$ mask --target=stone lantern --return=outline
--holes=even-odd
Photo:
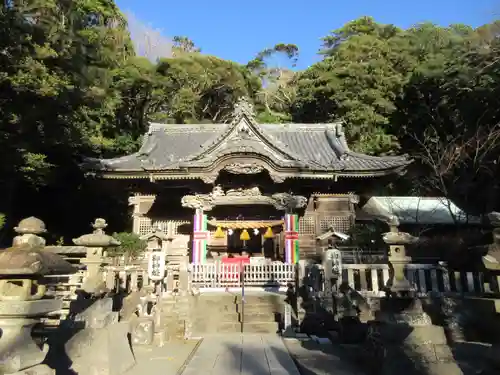
[[[381,332],[382,344],[385,348],[385,355],[382,359],[380,374],[385,375],[413,374],[442,375],[461,375],[462,371],[454,360],[452,352],[447,343],[444,327],[433,325],[430,317],[424,310],[421,299],[417,296],[413,287],[405,276],[405,269],[412,259],[406,253],[406,246],[415,243],[418,239],[407,233],[398,231],[398,220],[392,218],[389,222],[390,231],[383,234],[383,240],[389,247],[389,256],[388,260],[393,271],[391,279],[387,286],[386,297],[380,300],[380,309],[375,313]],[[374,344],[380,345],[380,341]],[[369,334],[368,340],[372,339]]]
[[[391,292],[399,294],[409,292],[413,289],[405,274],[405,269],[410,262],[411,264],[411,257],[407,256],[406,251],[406,246],[415,243],[419,239],[405,232],[399,232],[398,227],[399,222],[394,219],[389,223],[390,231],[383,234],[383,241],[389,246],[388,255],[388,260],[393,270],[393,274],[390,287]]]
[[[49,299],[45,297],[46,288],[44,276],[55,274],[67,274],[77,272],[73,266],[58,255],[44,250],[45,240],[37,235],[46,232],[45,225],[41,220],[31,217],[21,221],[15,229],[18,234],[13,241],[14,246],[0,252],[0,328],[2,333],[0,340],[0,373],[5,374],[13,373],[24,370],[30,373],[49,374],[53,372],[45,365],[40,365],[47,353],[47,348],[40,349],[31,336],[31,332],[34,325],[40,322],[40,317],[62,309],[62,300]]]
[[[18,225],[14,229],[18,234],[13,240],[13,246],[18,246],[24,244],[31,246],[45,246],[46,243],[44,238],[38,235],[44,234],[47,232],[44,221],[34,217],[30,217],[20,221]]]
[[[75,245],[86,247],[86,257],[81,260],[82,264],[86,265],[87,269],[82,288],[85,292],[93,294],[101,292],[106,289],[106,284],[103,277],[102,268],[106,263],[105,261],[107,254],[106,250],[107,248],[119,246],[121,243],[112,237],[104,233],[104,229],[108,226],[104,219],[99,218],[91,225],[94,229],[93,233],[83,235],[73,240]],[[108,280],[108,286],[114,285],[114,274],[109,274],[113,276],[113,280]]]

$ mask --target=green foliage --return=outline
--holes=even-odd
[[[125,18],[112,0],[30,0],[21,2],[6,2],[0,9],[0,157],[5,162],[0,165],[0,211],[12,218],[38,214],[49,222],[52,234],[68,236],[84,232],[88,221],[99,215],[96,211],[117,204],[126,205],[120,198],[94,190],[85,183],[77,166],[83,156],[109,157],[135,152],[150,121],[169,123],[215,123],[227,121],[237,99],[244,95],[254,100],[258,121],[269,123],[297,122],[310,123],[344,120],[349,143],[353,149],[372,154],[408,153],[417,161],[416,168],[400,186],[410,186],[397,193],[444,195],[481,211],[499,208],[499,126],[500,48],[499,43],[500,21],[474,29],[466,25],[437,26],[426,22],[404,30],[392,25],[380,24],[370,17],[363,17],[333,31],[323,38],[322,60],[301,72],[272,64],[273,57],[283,57],[293,69],[299,57],[299,47],[294,44],[279,43],[258,53],[254,59],[244,65],[207,55],[186,36],[178,36],[170,40],[161,39],[161,51],[143,51],[144,58],[135,54]],[[81,222],[82,228],[67,220],[70,216]],[[67,233],[69,227],[77,233]]]
[[[4,226],[5,222],[5,215],[0,213],[0,229]]]
[[[124,232],[118,233],[113,233],[112,237],[116,239],[121,242],[121,245],[112,249],[111,251],[108,251],[108,255],[113,257],[118,256],[124,255],[130,259],[134,259],[144,252],[146,248],[146,242],[140,239],[138,235],[134,233]]]

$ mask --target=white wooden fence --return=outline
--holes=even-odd
[[[104,269],[103,276],[106,283],[106,287],[110,290],[124,290],[127,292],[132,292],[140,290],[144,286],[148,285],[149,281],[147,272],[141,265],[134,265],[130,266],[106,266]]]
[[[245,286],[286,286],[290,283],[293,283],[295,279],[295,266],[292,264],[277,263],[263,264],[246,264],[242,266],[239,264],[224,264],[220,262],[216,262],[208,264],[191,264],[190,269],[191,285],[201,288],[216,288],[241,287],[241,276],[244,275],[244,282]]]
[[[422,296],[433,295],[458,294],[480,294],[484,293],[484,278],[482,272],[456,272],[445,269],[435,265],[423,264],[409,264],[405,270],[405,275],[418,295]],[[342,278],[339,282],[347,282],[351,288],[366,296],[382,296],[386,293],[382,292],[390,279],[389,265],[385,264],[349,264],[343,266]]]
[[[210,288],[241,287],[241,276],[244,275],[244,285],[249,286],[285,286],[295,282],[296,273],[294,265],[281,263],[261,264],[245,264],[243,274],[240,264],[224,264],[220,262],[216,262],[209,264],[190,264],[191,284],[199,288]],[[484,281],[482,272],[456,272],[447,270],[436,265],[422,264],[409,264],[404,272],[413,289],[419,296],[454,294],[479,295],[484,293]],[[361,294],[365,296],[381,297],[385,295],[384,291],[390,279],[390,270],[388,264],[344,264],[341,278],[337,280],[339,284],[346,283]]]

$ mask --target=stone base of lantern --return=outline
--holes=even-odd
[[[43,361],[48,350],[45,346],[43,351],[33,340],[31,334],[32,328],[39,321],[31,319],[0,318],[0,326],[2,329],[2,335],[0,339],[0,373],[5,374],[9,374],[38,365]]]
[[[0,302],[0,325],[2,333],[0,339],[0,373],[7,374],[14,373],[40,364],[45,358],[49,348],[45,347],[42,350],[33,340],[31,335],[32,327],[40,321],[31,317],[44,315],[50,312],[59,310],[62,305],[62,301],[45,299],[47,300],[43,300],[21,301],[17,300],[4,301]]]
[[[455,361],[452,352],[448,345],[443,327],[433,325],[431,319],[423,310],[421,302],[418,298],[406,297],[393,297],[381,301],[381,308],[377,315],[377,320],[383,323],[382,330],[382,338],[385,349],[385,356],[382,361],[381,375],[398,375],[402,373],[410,375],[419,375],[423,374],[430,375],[461,375],[462,371]]]
[[[121,322],[108,325],[103,328],[87,328],[76,333],[65,345],[66,354],[71,361],[71,370],[80,375],[119,375],[124,373],[135,365],[135,359],[130,346],[128,336],[130,329],[130,322]]]

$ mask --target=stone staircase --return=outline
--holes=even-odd
[[[276,333],[279,328],[279,323],[284,307],[284,296],[277,294],[263,292],[254,294],[246,294],[244,304],[240,294],[220,293],[208,293],[193,297],[190,306],[191,311],[192,331],[194,336],[202,336],[205,334],[211,334],[236,333],[240,332],[249,333]]]

